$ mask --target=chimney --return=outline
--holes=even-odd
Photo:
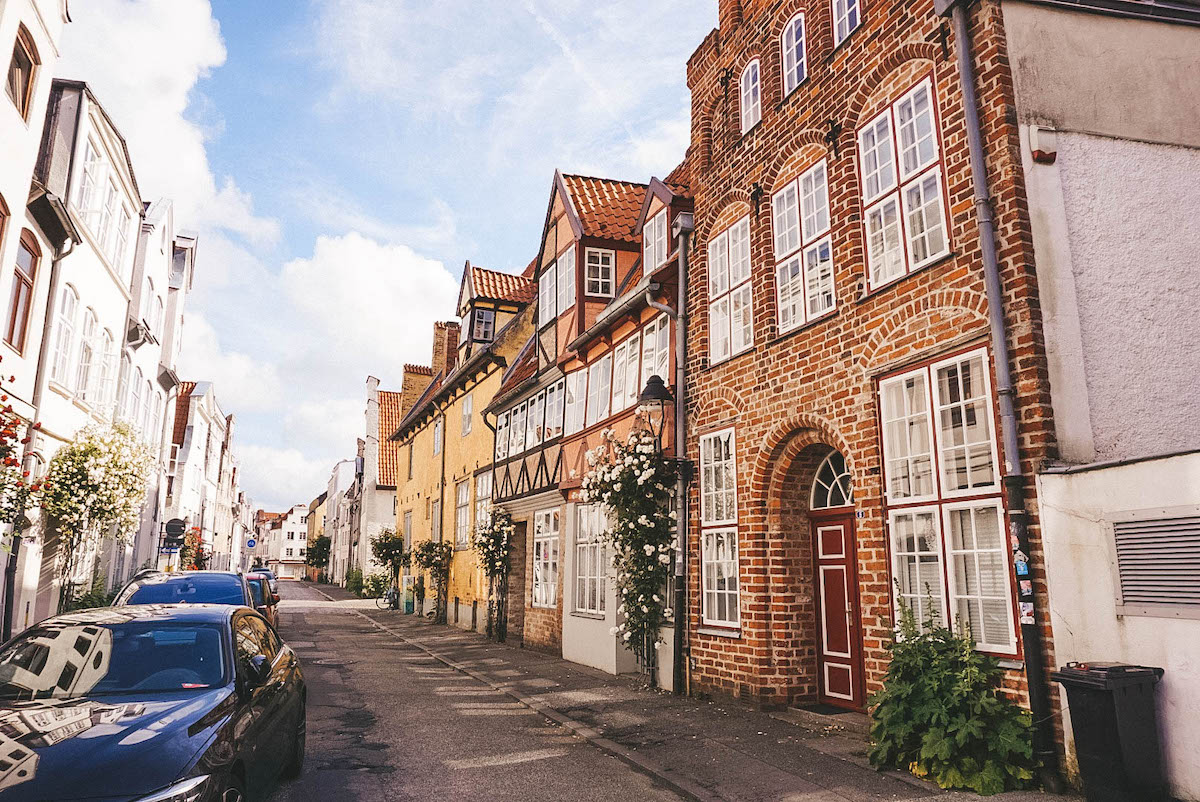
[[[719,28],[723,39],[728,38],[736,27],[743,21],[742,0],[719,0]]]
[[[433,372],[430,367],[410,364],[404,364],[401,392],[401,416],[407,415],[432,380]]]
[[[440,374],[446,375],[454,365],[456,354],[460,327],[459,323],[452,321],[434,323],[433,351],[431,365],[432,374],[436,376]]]

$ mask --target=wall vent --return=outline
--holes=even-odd
[[[1114,567],[1117,584],[1117,615],[1180,618],[1200,618],[1200,507],[1143,510],[1116,515],[1111,522],[1114,547]]]

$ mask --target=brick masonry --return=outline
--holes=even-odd
[[[900,4],[865,3],[863,25],[834,49],[828,1],[721,0],[721,28],[707,37],[688,62],[688,82],[692,95],[691,169],[697,225],[689,285],[689,455],[698,460],[698,435],[730,426],[736,429],[742,627],[738,637],[708,635],[700,629],[699,523],[694,514],[689,532],[691,687],[773,705],[814,698],[816,669],[812,563],[806,507],[816,455],[835,447],[846,457],[853,479],[864,669],[868,694],[880,686],[893,624],[876,396],[876,378],[886,372],[972,344],[988,343],[987,311],[953,35],[926,0]],[[1013,90],[998,4],[971,5],[970,24],[1009,330],[1032,553],[1031,562],[1048,665],[1053,665],[1033,475],[1036,467],[1056,454],[1028,215],[1023,192]],[[932,76],[937,103],[951,255],[866,295],[863,208],[857,162],[856,131],[923,76]],[[835,313],[781,337],[777,329],[770,192],[822,158],[827,160],[837,305]],[[754,349],[715,366],[708,365],[707,241],[749,211],[751,218]],[[808,77],[789,97],[782,97],[780,38],[784,25],[800,10],[806,13]],[[738,76],[753,57],[761,59],[763,121],[743,135],[739,125]],[[1013,670],[1006,684],[1020,699],[1024,696],[1023,673]],[[830,120],[841,125],[837,136],[830,136]],[[698,493],[694,487],[691,509],[699,511]]]

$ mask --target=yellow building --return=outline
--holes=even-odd
[[[443,541],[454,544],[447,605],[448,623],[482,631],[486,625],[487,586],[471,546],[473,527],[490,510],[494,432],[482,415],[533,332],[532,303],[537,288],[527,276],[496,272],[467,264],[464,268],[457,312],[461,322],[435,323],[433,367],[406,365],[403,389],[405,413],[390,439],[400,444],[397,489],[396,531],[404,535],[408,547],[426,540]],[[425,610],[433,610],[433,588],[427,588]]]
[[[325,518],[327,493],[323,493],[310,503],[307,519],[307,552],[311,553],[316,540],[325,534]],[[316,581],[322,570],[311,566],[306,566],[306,572],[310,580]]]

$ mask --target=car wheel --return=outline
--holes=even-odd
[[[225,788],[221,793],[219,797],[220,802],[246,802],[247,798],[242,780],[240,778],[231,775],[228,780]]]
[[[282,776],[286,779],[291,779],[297,777],[301,774],[304,765],[306,746],[306,712],[304,703],[302,702],[300,716],[289,759],[284,768]]]

